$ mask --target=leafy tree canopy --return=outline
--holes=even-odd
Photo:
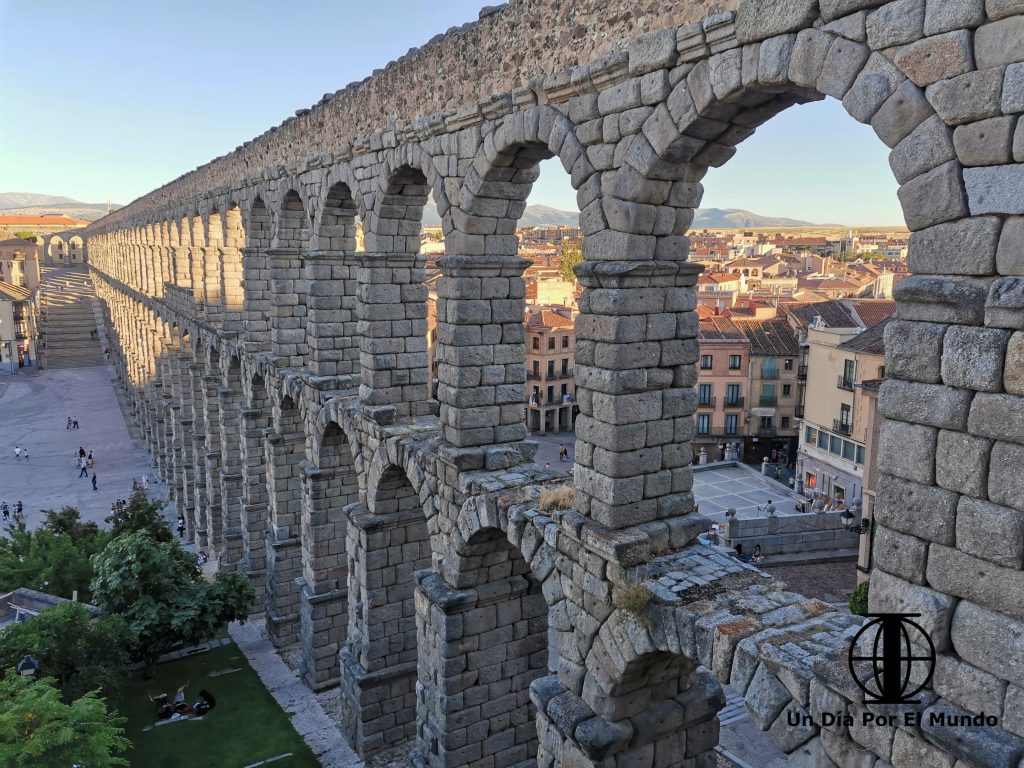
[[[66,768],[76,763],[93,768],[111,768],[129,765],[128,760],[115,756],[131,747],[124,735],[124,719],[107,709],[106,702],[94,693],[89,693],[69,703],[63,703],[59,689],[50,678],[37,679],[19,675],[11,668],[0,682],[0,765],[33,768]]]
[[[0,538],[0,591],[26,587],[71,599],[77,589],[79,599],[88,603],[91,598],[89,588],[93,573],[90,558],[105,547],[111,536],[93,523],[82,523],[77,510],[66,507],[58,512],[46,510],[43,526],[35,531],[28,530],[24,525],[8,527],[8,536]]]
[[[29,231],[19,231],[14,233],[15,237],[35,243],[36,239],[36,235]]]
[[[156,541],[145,530],[120,535],[99,555],[94,558],[95,576],[92,585],[94,600],[107,614],[119,614],[124,618],[135,637],[132,647],[133,656],[146,664],[148,670],[153,671],[158,657],[180,644],[191,645],[207,640],[232,621],[246,619],[255,594],[247,579],[239,573],[218,573],[212,582],[204,580],[194,554],[183,551],[176,540]]]
[[[127,667],[129,659],[128,649],[133,637],[121,616],[106,616],[94,621],[90,612],[81,603],[66,603],[45,611],[23,623],[12,625],[0,637],[0,667],[11,668],[27,654],[32,654],[40,663],[43,673],[55,679],[68,702],[99,688],[109,692]]]
[[[149,533],[156,541],[169,542],[174,538],[171,529],[159,513],[166,502],[158,499],[149,499],[144,490],[136,488],[127,500],[127,505],[117,510],[106,518],[106,522],[112,525],[112,534],[114,538],[126,533],[141,531]]]
[[[573,268],[583,262],[582,249],[582,239],[578,244],[566,239],[562,241],[559,263],[559,275],[562,280],[571,283],[576,283],[576,277]]]

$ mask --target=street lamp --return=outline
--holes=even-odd
[[[847,531],[860,535],[867,533],[871,530],[871,520],[861,520],[858,524],[853,522],[856,516],[860,514],[862,503],[860,497],[856,497],[853,501],[850,509],[845,509],[840,515],[840,520]]]

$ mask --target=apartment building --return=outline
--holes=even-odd
[[[807,329],[807,395],[797,457],[796,488],[811,491],[835,501],[846,501],[864,497],[868,448],[873,431],[874,408],[869,391],[884,375],[884,355],[883,334],[889,320],[884,320],[865,330],[855,327],[811,327]]]
[[[733,317],[734,325],[749,339],[749,400],[744,445],[744,458],[749,464],[767,457],[773,460],[781,456],[791,463],[796,458],[798,433],[796,412],[798,403],[797,379],[799,366],[800,350],[796,336],[784,318],[754,319]]]
[[[726,442],[743,442],[746,431],[747,409],[746,403],[749,387],[750,341],[744,332],[728,317],[702,314],[699,324],[699,337],[700,353],[698,371],[695,451],[706,450],[709,460],[720,460]]]
[[[574,361],[575,339],[573,310],[563,306],[528,306],[526,320],[526,390],[527,404],[526,415],[528,430],[539,433],[572,431],[577,410],[574,379]]]

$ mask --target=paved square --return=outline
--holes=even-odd
[[[143,449],[134,447],[115,394],[112,367],[96,367],[44,371],[38,375],[0,375],[0,498],[12,505],[18,500],[24,501],[27,526],[36,528],[42,519],[40,509],[58,509],[63,506],[77,506],[84,519],[102,522],[109,512],[111,501],[128,496],[133,478],[148,474],[151,481],[156,476],[150,457]],[[74,465],[74,455],[79,447],[93,451],[97,463],[87,478],[79,478],[79,470]],[[17,461],[14,451],[16,444],[28,449],[29,459]],[[150,481],[150,496],[166,496],[166,490]],[[78,417],[79,430],[66,430],[67,416]],[[91,481],[93,470],[97,476],[98,491],[93,491]]]
[[[712,520],[724,522],[726,509],[735,508],[739,519],[750,519],[764,516],[762,509],[770,499],[774,503],[777,515],[782,516],[798,514],[795,507],[796,503],[805,499],[777,482],[762,475],[755,469],[742,466],[723,466],[695,471],[693,491],[700,513]]]

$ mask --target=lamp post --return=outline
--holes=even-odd
[[[840,520],[847,531],[860,535],[867,533],[871,530],[871,520],[862,520],[857,523],[853,522],[856,516],[858,516],[861,510],[862,504],[860,497],[856,497],[853,501],[850,508],[843,511],[840,515]]]

